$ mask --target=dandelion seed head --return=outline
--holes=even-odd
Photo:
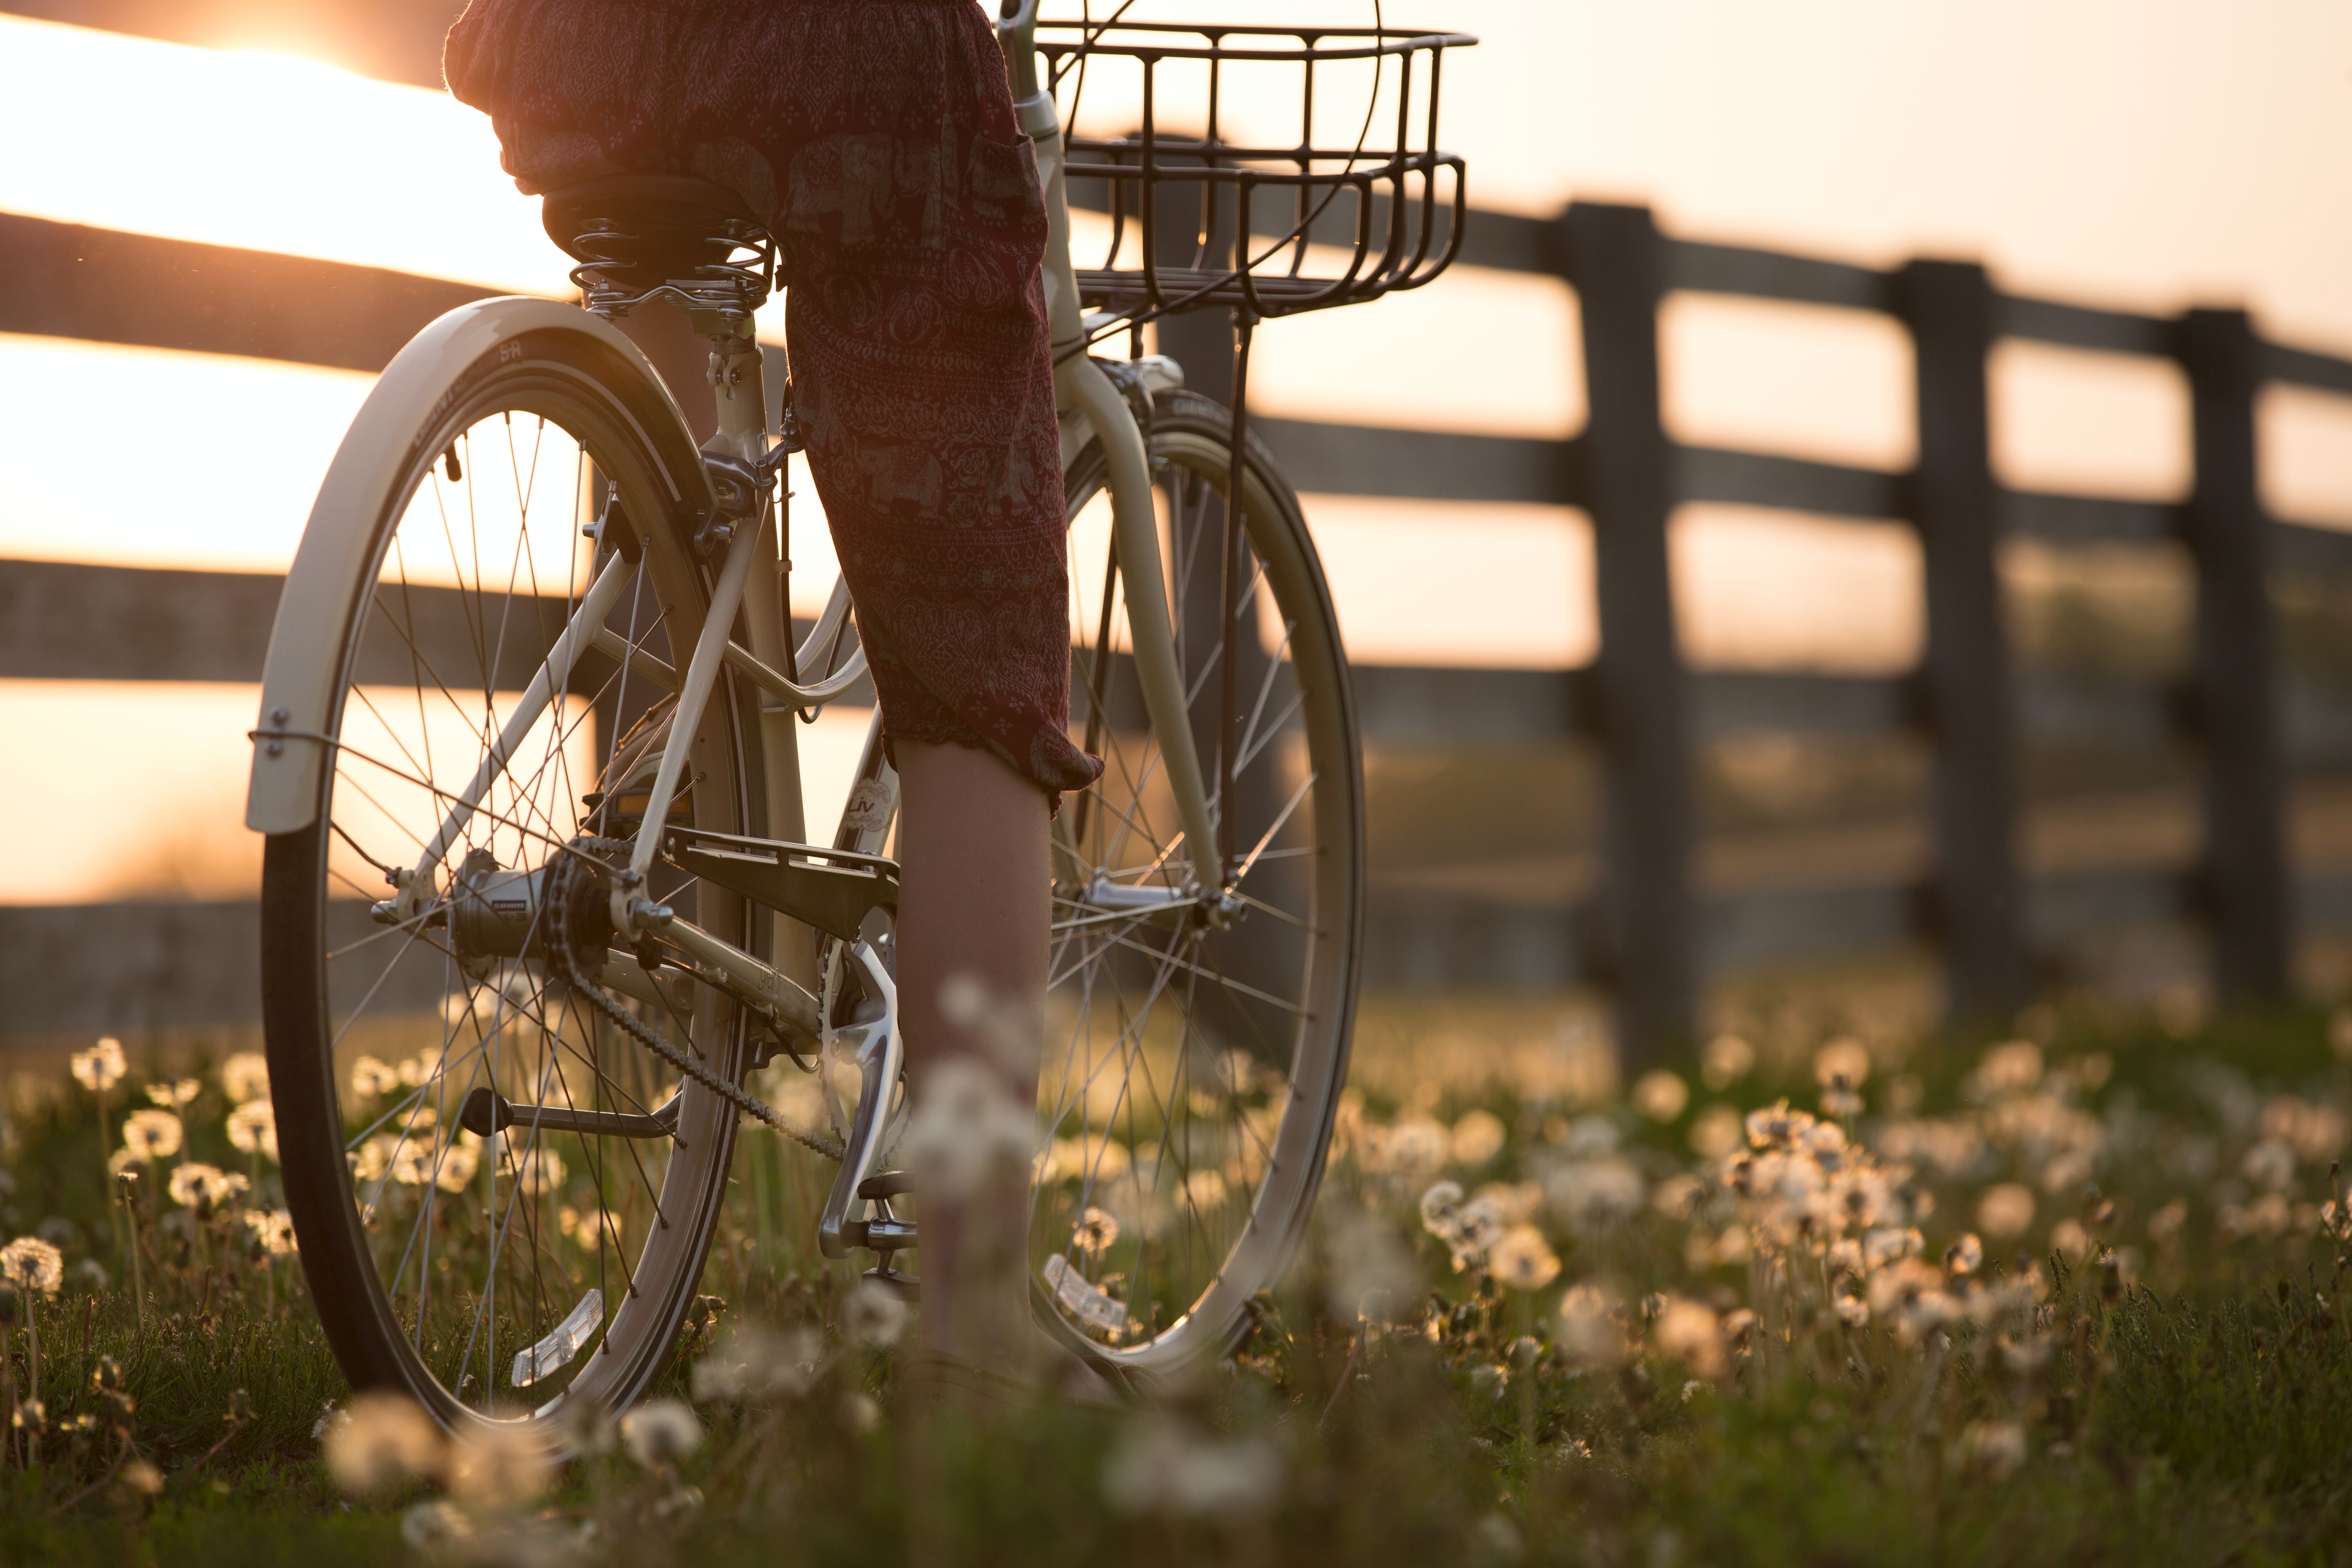
[[[298,1250],[290,1214],[283,1209],[269,1211],[247,1208],[242,1216],[243,1222],[265,1254],[272,1258],[292,1255]]]
[[[1663,1123],[1674,1121],[1680,1117],[1689,1101],[1689,1089],[1684,1079],[1673,1072],[1661,1068],[1647,1073],[1634,1082],[1630,1098],[1636,1111],[1652,1121]]]
[[[1702,1053],[1701,1077],[1709,1088],[1719,1091],[1746,1077],[1755,1065],[1757,1055],[1755,1048],[1748,1040],[1735,1034],[1719,1034],[1708,1041]]]
[[[1738,1152],[1743,1145],[1745,1138],[1741,1117],[1733,1107],[1716,1103],[1705,1109],[1694,1119],[1688,1135],[1688,1141],[1693,1152],[1707,1160],[1721,1160]]]
[[[1963,1432],[1959,1447],[1967,1468],[1997,1480],[2006,1479],[2023,1464],[2027,1457],[2027,1438],[2021,1424],[2010,1421],[1978,1421],[1968,1426]]]
[[[1089,1205],[1073,1229],[1073,1247],[1087,1253],[1098,1255],[1116,1244],[1120,1233],[1118,1222],[1115,1216],[1102,1208]]]
[[[1540,1231],[1530,1225],[1520,1225],[1508,1229],[1487,1251],[1486,1267],[1490,1277],[1506,1287],[1524,1290],[1536,1290],[1549,1285],[1560,1271],[1560,1261]]]
[[[1182,1191],[1187,1203],[1194,1213],[1204,1213],[1220,1207],[1226,1200],[1228,1188],[1222,1173],[1214,1170],[1202,1170],[1191,1173],[1183,1179]]]
[[[2295,1168],[2295,1154],[2292,1147],[2282,1140],[2266,1138],[2249,1148],[2241,1163],[2242,1173],[2256,1185],[2274,1192],[2283,1191],[2293,1184]]]
[[[1422,1277],[1391,1224],[1361,1209],[1349,1205],[1334,1214],[1326,1234],[1328,1271],[1326,1298],[1333,1313],[1344,1321],[1360,1318],[1379,1321],[1393,1321],[1401,1305],[1412,1300]],[[1444,1240],[1445,1231],[1433,1231]]]
[[[1682,1220],[1691,1218],[1707,1193],[1707,1185],[1693,1173],[1684,1172],[1669,1176],[1653,1190],[1650,1199],[1653,1209],[1668,1219]]]
[[[658,1470],[672,1467],[698,1449],[704,1436],[700,1422],[688,1405],[673,1398],[656,1398],[628,1412],[619,1419],[618,1431],[625,1452],[641,1468]]]
[[[777,1398],[796,1398],[807,1393],[824,1368],[824,1343],[815,1330],[803,1327],[779,1332],[753,1324],[731,1324],[708,1356],[695,1364],[689,1378],[694,1398],[706,1402],[761,1401]]]
[[[1816,1083],[1824,1089],[1838,1088],[1842,1079],[1845,1089],[1857,1089],[1870,1076],[1872,1061],[1867,1047],[1858,1038],[1849,1036],[1832,1039],[1822,1046],[1814,1055],[1812,1065]]]
[[[169,1157],[180,1151],[185,1135],[180,1117],[163,1110],[143,1110],[131,1112],[126,1119],[121,1130],[123,1149],[135,1161],[145,1162]]]
[[[232,1102],[240,1106],[257,1100],[266,1100],[270,1093],[267,1058],[259,1052],[239,1052],[230,1056],[223,1062],[220,1071],[224,1092]]]
[[[262,1154],[275,1163],[279,1158],[273,1107],[267,1098],[248,1100],[237,1105],[226,1120],[226,1132],[232,1145],[243,1152]]]
[[[1474,1109],[1454,1121],[1449,1137],[1451,1158],[1454,1164],[1474,1170],[1490,1163],[1501,1153],[1507,1142],[1507,1131],[1501,1120],[1491,1112],[1481,1109]]]
[[[70,1059],[72,1076],[86,1089],[96,1094],[111,1089],[125,1075],[127,1066],[120,1039],[106,1036],[87,1050],[74,1053]]]
[[[1230,1520],[1261,1514],[1279,1500],[1286,1471],[1280,1450],[1264,1436],[1227,1440],[1192,1428],[1171,1415],[1153,1415],[1134,1422],[1110,1458],[1103,1477],[1104,1494],[1113,1507],[1126,1513]]]
[[[2018,1039],[1994,1045],[1988,1049],[1966,1085],[1971,1097],[1981,1100],[2026,1093],[2041,1083],[2044,1070],[2044,1058],[2040,1047],[2031,1040]]]
[[[1978,1229],[1995,1241],[2006,1241],[2024,1234],[2032,1224],[2037,1204],[2032,1190],[2018,1183],[2002,1183],[1987,1189],[1979,1198],[1977,1207]]]
[[[553,1458],[542,1436],[516,1424],[487,1423],[471,1427],[463,1440],[450,1445],[446,1460],[446,1480],[453,1495],[468,1502],[496,1508],[510,1507],[539,1496],[554,1475]]]
[[[1009,1093],[1000,1074],[980,1060],[957,1057],[931,1069],[900,1148],[908,1166],[919,1173],[923,1191],[951,1199],[972,1193],[1001,1172],[1033,1167],[1038,1142],[1034,1110]]]
[[[1565,1292],[1559,1310],[1559,1342],[1571,1360],[1592,1364],[1614,1364],[1624,1358],[1626,1348],[1625,1331],[1615,1317],[1616,1304],[1611,1295],[1596,1283],[1586,1282],[1572,1287]]]
[[[1418,1205],[1423,1226],[1431,1234],[1444,1237],[1449,1233],[1456,1214],[1465,1199],[1464,1189],[1457,1183],[1447,1180],[1434,1183],[1423,1192]]]
[[[1785,1098],[1770,1107],[1750,1112],[1746,1119],[1745,1127],[1751,1148],[1760,1151],[1786,1151],[1799,1146],[1804,1136],[1815,1124],[1815,1120],[1810,1113],[1791,1109]]]
[[[515,1154],[510,1153],[507,1161],[507,1174],[528,1194],[535,1197],[562,1187],[567,1174],[567,1166],[561,1155],[552,1148],[538,1147]]]
[[[1548,1205],[1573,1231],[1587,1235],[1606,1231],[1640,1213],[1649,1191],[1640,1171],[1622,1156],[1612,1153],[1590,1159],[1566,1161],[1551,1168],[1543,1176],[1543,1188]]]
[[[215,1166],[198,1162],[185,1162],[174,1169],[167,1184],[167,1191],[173,1201],[186,1207],[215,1209],[247,1190],[250,1183],[242,1173],[225,1172]]]
[[[887,1287],[869,1280],[861,1280],[844,1301],[844,1329],[855,1342],[878,1349],[887,1349],[898,1342],[912,1316],[907,1303]]]
[[[400,1087],[400,1077],[396,1069],[373,1056],[362,1055],[354,1061],[351,1075],[352,1092],[359,1100],[367,1101],[394,1091]]]
[[[380,1392],[358,1394],[347,1407],[322,1417],[325,1461],[337,1485],[349,1495],[366,1496],[394,1488],[412,1479],[429,1479],[440,1475],[446,1452],[443,1434],[421,1407],[406,1395]]]
[[[1407,1180],[1425,1179],[1444,1167],[1453,1153],[1451,1130],[1426,1115],[1414,1114],[1403,1117],[1388,1128],[1369,1127],[1360,1162],[1369,1172],[1393,1174]]]
[[[465,1191],[479,1167],[479,1140],[467,1132],[455,1142],[443,1145],[439,1152],[439,1162],[434,1179],[436,1185],[444,1192],[457,1193]]]
[[[474,1521],[459,1506],[445,1498],[418,1502],[403,1512],[400,1528],[402,1538],[412,1550],[431,1561],[454,1556],[475,1537]]]
[[[54,1299],[62,1286],[64,1272],[62,1254],[57,1246],[37,1237],[22,1237],[0,1248],[0,1278],[15,1285],[21,1292]]]
[[[1682,1362],[1703,1379],[1712,1380],[1722,1375],[1727,1363],[1719,1317],[1711,1308],[1685,1297],[1670,1298],[1657,1314],[1651,1331],[1652,1342],[1663,1356]]]

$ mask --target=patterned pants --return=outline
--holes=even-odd
[[[1050,794],[1091,784],[1102,766],[1068,739],[1069,631],[1063,499],[1050,351],[1038,273],[1048,228],[1031,145],[1017,128],[993,32],[974,0],[474,0],[447,37],[444,68],[453,94],[492,116],[506,169],[527,195],[617,172],[690,173],[736,190],[766,220],[783,250],[789,358],[811,465],[856,611],[889,737],[987,747]]]

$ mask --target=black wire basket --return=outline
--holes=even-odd
[[[1466,203],[1463,160],[1436,147],[1444,52],[1475,44],[1475,37],[1391,27],[1297,27],[1040,21],[1036,44],[1068,133],[1066,170],[1072,208],[1108,215],[1110,238],[1097,266],[1076,270],[1082,305],[1107,316],[1096,330],[1213,306],[1267,319],[1365,300],[1428,283],[1450,264],[1459,247]],[[1292,144],[1232,129],[1271,108],[1298,132]],[[1087,97],[1126,124],[1116,136],[1085,134]],[[1318,113],[1356,115],[1348,142],[1318,135]]]

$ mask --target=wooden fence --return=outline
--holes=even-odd
[[[2281,678],[2270,586],[2280,573],[2352,573],[2352,534],[2268,519],[2259,500],[2253,399],[2273,380],[2352,395],[2352,362],[2263,342],[2242,311],[2200,310],[2168,320],[2004,295],[1976,265],[1925,259],[1891,271],[1662,236],[1646,208],[1578,203],[1555,220],[1475,214],[1461,255],[1465,264],[1563,277],[1579,299],[1590,417],[1580,436],[1550,440],[1382,429],[1266,417],[1252,420],[1302,491],[1440,500],[1533,502],[1582,508],[1593,523],[1601,652],[1590,668],[1546,672],[1358,667],[1366,736],[1376,748],[1583,743],[1598,750],[1606,783],[1603,890],[1588,907],[1532,910],[1409,896],[1375,900],[1373,974],[1405,984],[1608,984],[1631,1051],[1644,1055],[1693,1032],[1701,980],[1723,967],[1927,940],[1939,945],[1957,1011],[1997,1015],[2024,998],[2036,949],[2120,922],[2188,916],[2210,924],[2219,992],[2255,1002],[2284,994],[2297,922],[2352,926],[2352,890],[2290,874],[2281,803],[2293,763],[2352,756],[2352,707]],[[484,291],[402,274],[0,216],[0,331],[373,370],[431,317]],[[1667,516],[1687,502],[1729,502],[1916,526],[1926,569],[1927,653],[1916,673],[1889,679],[1691,671],[1681,663],[1667,562]],[[1903,474],[1671,441],[1661,413],[1656,309],[1675,289],[1879,311],[1906,326],[1916,347],[1917,463]],[[1692,890],[1694,758],[1709,738],[1759,730],[1846,736],[1922,735],[1933,754],[1934,871],[1927,884],[1797,891],[1702,902]],[[0,910],[0,1037],[226,1022],[255,1016],[257,942],[252,904],[145,903]],[[272,575],[0,562],[0,679],[257,680],[278,584]],[[1990,460],[1986,355],[2002,336],[2177,362],[2193,389],[2195,487],[2180,505],[2004,489]],[[2197,574],[2196,658],[2183,689],[2019,679],[2011,667],[1995,552],[2004,533],[2080,542],[2185,543]],[[2203,755],[2204,855],[2180,871],[2028,881],[2018,863],[2020,742],[2042,723],[2154,747],[2189,740]],[[1217,334],[1176,321],[1162,339],[1213,392]]]

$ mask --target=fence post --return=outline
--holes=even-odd
[[[2283,758],[2276,689],[2277,660],[2268,579],[2269,525],[2259,497],[2254,401],[2262,382],[2261,345],[2245,310],[2190,310],[2180,321],[2179,351],[2192,393],[2195,479],[2187,511],[2187,539],[2198,574],[2194,689],[2204,756],[2206,844],[2202,888],[2212,921],[2215,989],[2225,1002],[2257,1003],[2281,1000],[2288,991],[2292,938],[2289,889],[2283,842]]]
[[[2005,1019],[2026,999],[2029,984],[2017,852],[2016,744],[2011,678],[1997,555],[2000,502],[1990,463],[1987,358],[1994,338],[1994,293],[1979,263],[1913,260],[1899,274],[1897,301],[1914,341],[1918,446],[1910,507],[1921,541],[1927,626],[1921,689],[1933,748],[1933,814],[1937,847],[1934,889],[1935,921],[1943,948],[1948,1010],[1957,1019]]]
[[[1693,903],[1687,881],[1692,837],[1689,742],[1667,546],[1667,520],[1675,497],[1674,453],[1662,421],[1656,311],[1665,283],[1665,245],[1647,207],[1575,203],[1560,221],[1561,260],[1579,298],[1589,410],[1582,443],[1583,497],[1593,529],[1600,643],[1595,672],[1606,784],[1606,930],[1615,988],[1620,1056],[1629,1068],[1655,1058],[1695,1034],[1696,964]]]

